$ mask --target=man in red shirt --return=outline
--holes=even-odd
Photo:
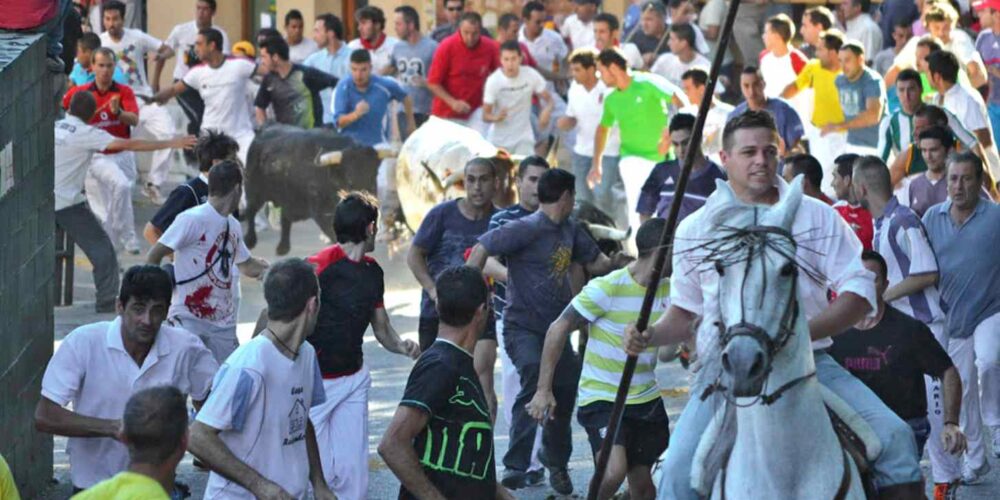
[[[865,250],[871,250],[874,236],[873,218],[870,212],[859,204],[853,199],[852,188],[852,176],[854,161],[860,157],[855,154],[842,154],[835,159],[835,167],[832,173],[831,184],[839,201],[832,206],[845,220],[859,238]]]
[[[481,110],[485,82],[489,75],[499,67],[499,46],[495,41],[481,34],[482,22],[480,15],[474,12],[467,12],[460,18],[458,32],[444,39],[435,52],[427,82],[429,90],[434,94],[431,115],[451,120],[485,134],[486,129]]]
[[[134,154],[130,151],[106,150],[94,155],[85,183],[89,204],[117,249],[124,247],[129,253],[138,254],[140,249],[134,226],[134,217],[131,193],[137,175]],[[76,92],[91,92],[97,101],[97,110],[89,124],[106,131],[117,138],[128,139],[131,135],[131,127],[138,125],[138,107],[132,88],[112,81],[116,62],[114,53],[108,48],[98,48],[94,52],[91,66],[96,79],[91,83],[71,88],[64,96],[63,107],[67,110],[72,97]]]

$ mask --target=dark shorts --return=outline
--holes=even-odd
[[[905,420],[913,432],[915,440],[917,444],[918,460],[923,456],[924,449],[930,433],[930,425],[927,417],[919,417]]]
[[[636,405],[627,405],[614,444],[625,446],[628,467],[649,466],[655,463],[667,448],[669,441],[669,420],[660,398],[649,402]],[[610,419],[613,403],[604,401],[599,401],[577,408],[577,420],[585,429],[595,458],[602,444],[607,426]]]
[[[439,322],[437,317],[428,318],[421,316],[418,322],[418,335],[421,352],[429,348],[437,337]],[[478,340],[491,340],[496,341],[497,337],[495,327],[495,321],[487,320],[485,330]]]

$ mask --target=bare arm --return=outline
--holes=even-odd
[[[589,323],[570,303],[564,310],[555,322],[551,324],[545,336],[539,371],[536,393],[527,406],[529,414],[538,421],[542,422],[546,415],[554,415],[556,404],[552,391],[552,385],[555,369],[567,341],[571,333]]]
[[[242,461],[238,459],[218,436],[219,431],[199,421],[195,421],[190,428],[189,451],[207,465],[209,469],[235,482],[260,498],[293,498],[279,486],[266,478]]]
[[[780,97],[784,99],[790,99],[799,93],[799,89],[795,81],[793,81],[786,86],[781,93]]]
[[[900,66],[894,65],[887,71],[884,77],[884,83],[887,88],[894,85],[899,74],[904,68]]]
[[[306,434],[305,440],[309,466],[309,479],[314,491],[315,499],[320,500],[334,499],[336,498],[326,483],[324,476],[314,428],[311,419],[307,419]]]
[[[417,129],[416,121],[413,109],[413,100],[408,94],[403,101],[404,113],[407,121],[407,125],[408,129],[411,133]]]
[[[125,124],[133,127],[138,125],[139,121],[139,117],[137,113],[130,112],[122,110],[118,116],[119,121]]]
[[[967,448],[967,441],[958,424],[961,406],[962,383],[956,368],[952,366],[946,370],[943,376],[942,390],[944,403],[944,425],[940,435],[944,449],[953,454],[959,454]]]
[[[492,422],[496,421],[497,401],[494,380],[494,369],[496,362],[497,341],[493,339],[481,339],[475,343],[473,361],[474,359],[474,368],[483,390]]]
[[[898,283],[888,288],[883,297],[886,302],[891,302],[897,299],[911,295],[932,286],[936,285],[939,277],[939,273],[924,273],[926,274],[913,275],[909,276]]]
[[[421,286],[428,294],[433,302],[437,300],[434,280],[429,271],[427,264],[427,250],[412,244],[407,254],[407,264],[415,278]],[[482,268],[482,264],[476,267]]]
[[[497,281],[505,283],[507,280],[507,268],[495,258],[489,256],[483,268],[483,274]]]
[[[237,264],[241,274],[251,278],[261,278],[269,267],[268,261],[258,257],[251,257],[247,260]]]
[[[981,146],[984,148],[988,148],[993,145],[993,141],[991,132],[988,127],[974,130],[973,132]]]
[[[502,108],[498,108],[491,104],[484,103],[482,109],[483,109],[482,118],[485,123],[494,123],[502,121],[507,117],[506,111]]]
[[[415,497],[430,500],[445,500],[444,496],[436,488],[424,473],[412,444],[413,440],[427,424],[429,420],[429,415],[421,410],[406,406],[398,406],[395,414],[378,447],[378,453],[407,490],[411,492]]]
[[[154,93],[158,93],[160,89],[160,81],[163,69],[166,61],[174,56],[175,52],[172,48],[165,44],[162,44],[158,50],[154,58],[155,61],[152,79],[150,83]]]
[[[85,416],[68,410],[43,396],[37,404],[34,416],[36,430],[40,432],[69,437],[84,437],[113,438],[117,439],[117,435],[121,427],[121,420],[103,419]]]
[[[197,142],[197,138],[193,136],[182,136],[177,138],[168,140],[119,139],[116,139],[108,144],[107,148],[111,149],[135,151],[151,151],[176,148],[179,149],[186,149],[191,147]]]
[[[693,332],[693,326],[698,316],[694,313],[673,305],[672,304],[661,318],[643,332],[639,332],[634,324],[627,325],[625,335],[625,350],[630,355],[637,356],[649,346],[656,346],[679,343],[691,339]]]
[[[988,84],[988,83],[983,64],[976,60],[971,60],[966,66],[970,84],[974,89],[978,89],[983,86]]]
[[[871,310],[870,304],[862,297],[852,292],[845,292],[838,295],[836,299],[832,302],[819,314],[809,320],[810,338],[815,341],[840,334],[864,319]]]
[[[565,116],[561,116],[557,121],[557,126],[560,130],[564,131],[568,131],[572,129],[576,126],[577,122],[576,118]]]
[[[598,254],[598,257],[583,267],[593,276],[601,276],[620,268],[627,264],[632,259],[623,253],[618,252],[612,255],[610,258],[602,253]]]
[[[891,183],[895,187],[905,178],[907,173],[906,164],[911,155],[912,144],[906,147],[896,155],[892,163],[889,167]]]
[[[588,175],[588,182],[591,188],[595,187],[600,181],[602,174],[602,156],[605,149],[608,132],[609,129],[599,124],[595,132],[594,143],[594,147],[591,170]]]
[[[381,345],[391,352],[407,356],[413,359],[419,358],[420,352],[419,345],[412,341],[402,339],[392,326],[389,316],[384,308],[377,308],[374,312],[371,319],[371,324],[375,338]]]
[[[144,227],[143,235],[146,240],[150,245],[155,246],[163,233],[162,231],[151,223],[147,222]]]
[[[823,129],[846,130],[871,127],[879,125],[882,109],[882,102],[877,98],[870,98],[866,100],[866,107],[864,111],[860,113],[852,119],[839,124],[825,126]]]
[[[543,108],[539,114],[539,126],[543,128],[547,128],[554,108],[554,100],[547,90],[535,95],[537,96],[543,104]]]
[[[463,113],[471,111],[469,104],[464,101],[459,100],[453,97],[441,84],[428,82],[427,85],[428,89],[433,95],[446,103],[454,111]]]
[[[186,90],[187,86],[182,80],[178,80],[169,87],[158,92],[151,98],[152,101],[159,104],[164,104],[172,98],[182,93]]]
[[[486,264],[487,260],[490,256],[488,250],[480,244],[478,243],[474,246],[465,264],[482,270]]]
[[[156,243],[149,251],[146,258],[147,264],[155,265],[159,265],[166,256],[174,252],[174,250],[160,243]]]
[[[266,120],[266,110],[259,107],[255,107],[255,119],[258,126],[262,126]]]

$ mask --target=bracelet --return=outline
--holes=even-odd
[[[958,427],[958,424],[956,422],[952,421],[946,421],[945,420],[944,425],[953,425],[957,427]]]

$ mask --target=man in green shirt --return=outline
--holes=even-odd
[[[603,81],[613,91],[604,99],[601,123],[596,129],[592,167],[587,180],[592,187],[598,183],[602,174],[601,158],[604,151],[608,130],[617,123],[621,138],[620,175],[624,183],[630,227],[638,228],[640,221],[635,209],[642,186],[655,165],[668,155],[670,146],[668,127],[670,115],[677,110],[690,104],[686,96],[678,87],[658,75],[647,73],[634,73],[629,70],[624,55],[617,48],[605,48],[598,56],[597,66]]]

